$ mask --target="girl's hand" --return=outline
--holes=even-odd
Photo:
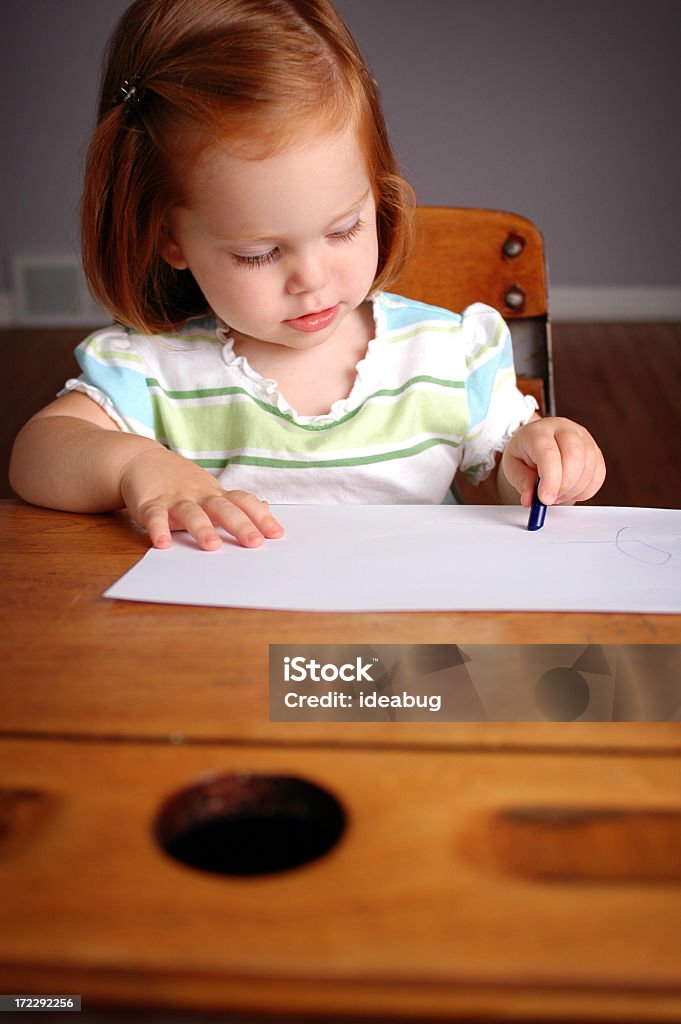
[[[216,550],[223,542],[214,527],[221,526],[245,547],[259,547],[266,538],[279,538],[284,530],[270,513],[268,505],[251,494],[241,491],[225,491],[210,474],[183,457],[159,447],[153,447],[138,453],[125,463],[120,474],[120,490],[125,505],[137,523],[148,531],[153,546],[164,549],[171,545],[171,530],[187,530],[203,550]]]
[[[545,505],[570,504],[590,498],[599,490],[605,477],[605,464],[601,451],[587,430],[573,421],[561,417],[535,418],[517,430],[504,450],[500,466],[500,477],[504,477],[520,495],[520,504],[528,508],[531,504],[536,477],[540,478],[538,497]],[[499,485],[503,492],[502,479]]]

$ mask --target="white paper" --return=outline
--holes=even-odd
[[[285,528],[285,536],[255,549],[244,549],[227,537],[218,552],[201,552],[187,534],[175,534],[170,550],[152,550],[104,594],[108,597],[138,601],[269,609],[317,611],[521,610],[653,612],[681,612],[681,514],[678,510],[587,506],[548,508],[544,528],[530,533],[526,528],[528,511],[519,507],[471,506],[273,506],[272,511]]]

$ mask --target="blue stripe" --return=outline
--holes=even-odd
[[[103,365],[88,352],[86,348],[79,347],[76,351],[76,357],[83,372],[80,379],[104,392],[110,399],[119,415],[125,420],[133,419],[153,430],[155,426],[153,410],[143,372],[127,367],[111,365]]]
[[[496,376],[500,371],[513,365],[513,355],[510,335],[507,331],[502,347],[497,350],[494,356],[471,372],[466,381],[466,394],[469,411],[471,428],[475,427],[484,420],[487,415],[491,400]]]
[[[425,321],[443,321],[448,322],[455,326],[462,322],[462,316],[445,309],[395,295],[388,293],[381,293],[378,299],[385,313],[387,329],[391,331],[421,324]],[[400,303],[396,308],[382,301],[383,296],[390,301]]]

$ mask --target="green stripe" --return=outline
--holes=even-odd
[[[456,333],[460,332],[464,326],[463,322],[453,323],[439,321],[430,325],[418,324],[402,330],[391,331],[388,329],[385,335],[381,340],[392,343],[395,342],[403,342],[427,333],[445,334]]]
[[[498,323],[492,340],[487,342],[482,346],[476,349],[466,361],[467,368],[471,374],[477,369],[476,365],[480,360],[481,355],[493,349],[499,349],[499,357],[505,349],[499,347],[500,336],[507,333],[508,329],[507,325],[502,318]]]
[[[500,388],[508,386],[509,382],[516,384],[516,378],[515,371],[513,366],[509,366],[498,370],[494,378],[492,392],[496,393]]]
[[[110,366],[122,362],[133,363],[137,365],[143,365],[143,360],[137,353],[116,351],[101,349],[96,345],[91,345],[89,354],[94,355],[94,358],[100,358],[104,360],[104,366]]]
[[[254,402],[243,402],[237,410],[231,405],[217,406],[175,407],[167,405],[160,396],[154,396],[153,405],[157,431],[169,437],[173,447],[196,452],[252,449],[267,451],[293,451],[295,455],[363,450],[388,443],[398,446],[410,444],[417,435],[448,434],[461,438],[470,426],[468,405],[464,390],[426,392],[416,389],[386,404],[376,403],[364,405],[344,418],[344,428],[340,430],[309,431],[289,418],[266,415]]]
[[[222,405],[212,405],[208,404],[191,407],[172,406],[171,401],[201,400],[217,397],[230,397],[240,395],[249,399],[249,405],[240,405],[238,416],[245,419],[248,410],[255,406],[274,418],[310,434],[324,433],[349,423],[376,398],[397,398],[414,386],[422,383],[434,385],[448,392],[454,391],[461,392],[456,398],[464,398],[465,382],[446,380],[427,375],[418,375],[396,388],[379,390],[368,396],[363,403],[337,420],[322,424],[297,422],[291,413],[284,413],[275,406],[251,395],[244,388],[236,387],[175,391],[163,389],[155,379],[147,377],[147,383],[152,390],[151,396],[156,414],[166,422],[175,421],[179,427],[180,422],[200,418],[197,414],[204,414],[210,410],[215,417],[221,412],[221,427],[224,431],[224,409],[229,407],[229,403]],[[432,400],[435,396],[422,393],[404,396],[405,402],[417,396],[422,403],[426,399]],[[206,424],[202,421],[201,429],[206,430]],[[394,409],[396,404],[392,404],[387,408]]]
[[[189,390],[174,390],[166,389],[154,378],[146,378],[147,385],[151,388],[156,388],[167,398],[180,401],[226,396],[240,394],[253,397],[246,389],[236,386],[232,386],[221,388],[209,388]],[[465,388],[465,382],[445,379],[427,375],[417,375],[409,379],[398,388],[390,389],[381,389],[369,395],[365,401],[375,397],[388,397],[400,394],[414,384],[424,382],[448,388]],[[266,409],[283,414],[274,406],[254,398],[257,403]],[[285,415],[290,418],[289,414]]]
[[[188,390],[171,390],[163,388],[157,379],[153,378],[146,378],[146,384],[151,388],[157,388],[161,394],[168,398],[178,400],[200,399],[225,396],[237,394],[250,395],[245,389],[237,386],[233,386],[222,388],[211,388]],[[266,408],[271,408],[275,411],[273,406],[270,406],[265,403],[261,403]]]
[[[224,345],[224,341],[215,335],[205,334],[182,334],[181,336],[177,336],[170,334],[172,335],[166,335],[169,341],[182,344],[202,341],[214,344]]]
[[[411,457],[440,444],[458,449],[460,443],[444,438],[433,438],[409,448],[368,456],[359,456],[342,459],[315,460],[305,461],[289,459],[275,459],[253,456],[237,456],[226,459],[204,459],[200,458],[192,460],[198,465],[207,468],[223,469],[228,465],[247,465],[271,468],[286,469],[333,468],[354,467],[374,464]]]

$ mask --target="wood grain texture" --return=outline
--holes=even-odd
[[[122,514],[93,516],[59,513],[8,501],[0,503],[0,569],[3,591],[0,657],[4,671],[0,686],[4,733],[133,737],[164,741],[171,735],[200,741],[248,739],[253,742],[363,744],[392,744],[397,736],[391,723],[317,724],[268,722],[269,644],[304,643],[469,643],[681,643],[681,616],[571,613],[423,613],[327,614],[142,604],[104,599],[101,594],[148,550],[146,536]],[[494,748],[562,746],[569,749],[618,747],[680,749],[677,723],[545,723],[507,725],[491,723],[400,724],[400,743]]]
[[[516,214],[494,210],[423,206],[416,209],[416,239],[413,252],[404,271],[391,287],[391,291],[458,312],[475,300],[486,303],[509,318],[538,316],[547,313],[547,285],[543,242],[540,232],[529,220]],[[509,305],[506,298],[512,288],[521,289],[523,300],[519,306]],[[516,255],[505,255],[504,244],[511,241]]]
[[[479,818],[462,847],[469,858],[495,871],[547,882],[664,884],[681,882],[681,815],[680,810],[630,806],[564,803],[551,805],[510,805]]]
[[[4,893],[0,956],[0,984],[30,981],[32,991],[72,985],[88,1002],[207,1009],[393,1015],[398,1018],[561,1020],[569,1016],[601,1021],[681,1019],[681,890],[675,882],[627,877],[541,878],[501,870],[470,847],[469,832],[482,817],[503,816],[507,808],[608,809],[612,815],[680,814],[677,758],[540,754],[284,749],[226,744],[203,747],[85,742],[0,741],[0,771],[8,787],[43,792],[59,809],[0,862]],[[292,871],[246,879],[209,874],[183,866],[160,849],[154,838],[155,815],[168,795],[224,770],[296,775],[325,787],[344,804],[350,824],[338,845],[321,859]],[[603,838],[582,832],[571,837],[571,850],[585,864],[602,857]],[[515,836],[516,856],[536,857],[533,835]],[[544,859],[559,858],[557,847],[544,847]],[[504,844],[490,833],[492,851]]]

